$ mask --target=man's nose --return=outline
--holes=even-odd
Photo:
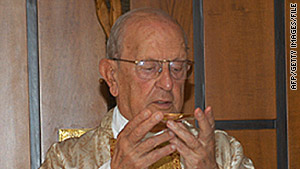
[[[164,64],[163,67],[162,71],[159,76],[156,83],[156,86],[163,89],[164,90],[168,91],[172,90],[173,86],[173,78],[172,78],[170,73],[169,66],[168,64]]]

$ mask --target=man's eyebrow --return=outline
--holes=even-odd
[[[170,62],[175,61],[185,61],[189,59],[185,58],[176,58],[171,60],[169,59],[159,59],[161,60],[155,59],[150,59],[152,58],[148,59],[142,59],[138,61],[156,61],[160,62],[165,60],[168,61],[172,61]]]
[[[155,59],[150,55],[146,56],[148,55],[139,55],[143,57],[144,58],[139,58],[139,60],[136,56],[134,59],[139,61],[143,60],[144,61],[164,61],[162,60],[174,61],[179,60],[177,61],[187,60],[188,58],[188,53],[180,53],[182,54],[178,54],[175,59]]]

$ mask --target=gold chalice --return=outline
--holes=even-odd
[[[190,120],[194,120],[195,118],[194,119],[194,114],[189,113],[188,115],[188,113],[178,112],[166,112],[165,111],[164,116],[161,122],[156,125],[151,131],[153,132],[157,132],[162,130],[168,127],[166,127],[166,122],[169,120],[173,120],[177,122],[185,122]]]
[[[187,114],[182,112],[171,112],[167,113],[164,113],[164,116],[163,121],[166,122],[168,120],[180,121],[183,120],[194,120],[195,118],[194,119],[194,114],[189,114],[191,113]]]

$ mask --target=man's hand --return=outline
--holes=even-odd
[[[141,112],[136,116],[127,124],[119,135],[117,139],[116,145],[113,156],[111,162],[111,169],[127,169],[129,168],[134,169],[138,169],[145,168],[149,166],[157,161],[163,157],[175,151],[176,149],[174,145],[170,144],[162,148],[153,150],[157,146],[162,143],[168,141],[174,137],[174,133],[170,131],[166,132],[156,136],[151,137],[145,140],[142,140],[147,133],[157,124],[163,119],[163,115],[160,111],[152,114],[149,110],[146,110]]]
[[[178,152],[183,156],[186,169],[196,168],[207,169],[218,169],[215,159],[215,140],[214,135],[215,125],[214,118],[212,112],[211,107],[207,107],[204,113],[203,113],[200,108],[197,108],[194,113],[196,119],[198,120],[199,130],[198,136],[194,136],[183,124],[179,122],[169,121],[167,123],[168,128],[169,128],[178,136],[173,138],[170,142],[175,145]]]

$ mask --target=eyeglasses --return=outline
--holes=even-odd
[[[157,78],[162,71],[163,69],[163,63],[168,63],[168,66],[171,77],[177,80],[185,80],[191,73],[191,71],[189,71],[191,68],[194,62],[189,60],[139,60],[141,61],[135,60],[131,60],[116,58],[108,58],[115,61],[121,61],[135,64],[136,66],[136,71],[139,78],[147,80]]]

